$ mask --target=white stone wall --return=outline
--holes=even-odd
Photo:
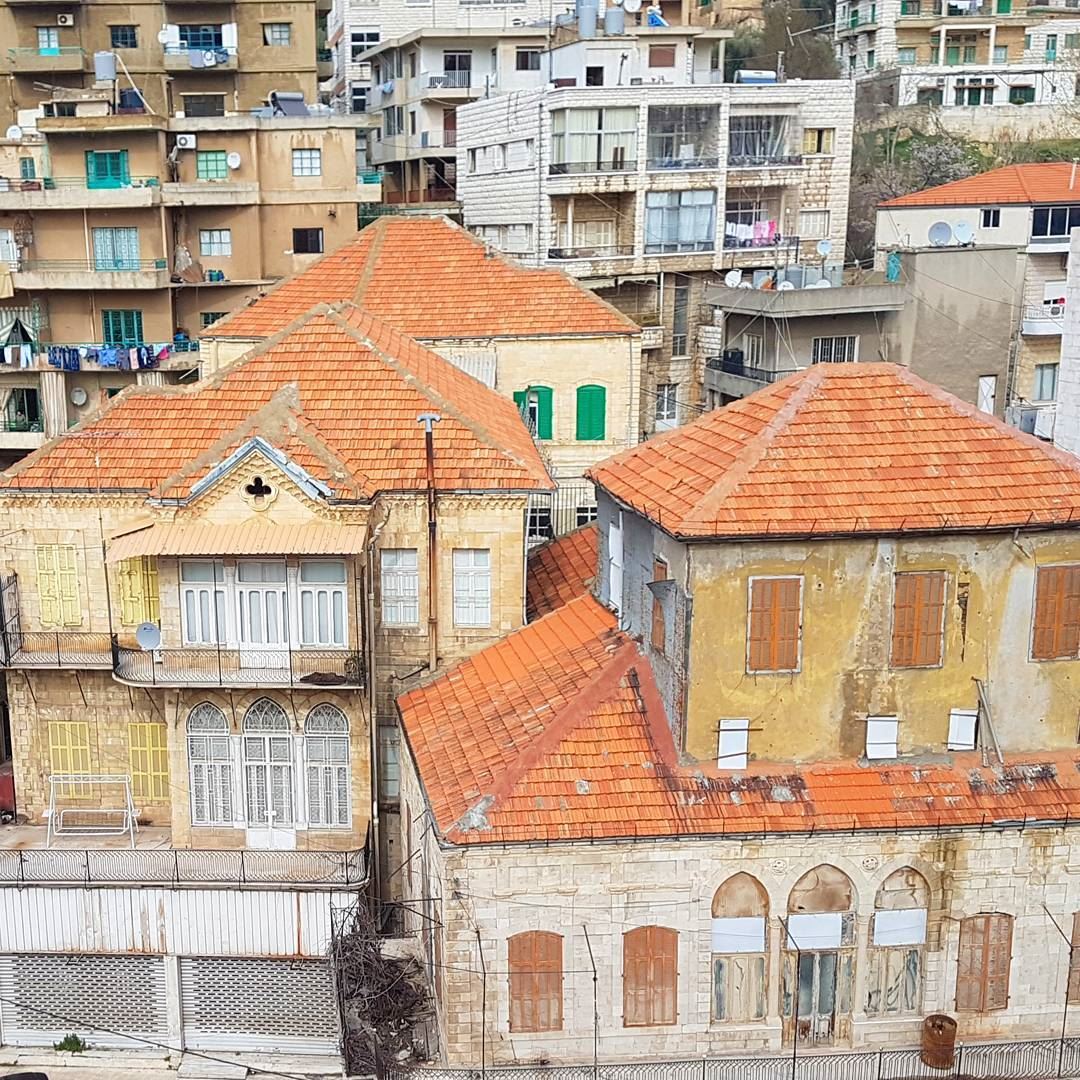
[[[878,68],[892,66],[896,61],[896,22],[901,10],[900,0],[843,0],[837,5],[834,35],[843,75],[862,76]],[[874,52],[874,68],[867,68],[866,53],[871,47]],[[853,12],[858,12],[858,24],[854,29],[849,25]],[[848,59],[853,54],[857,56],[853,70]]]
[[[1061,340],[1054,442],[1058,448],[1080,455],[1080,230],[1074,230],[1071,244],[1064,326]]]
[[[974,77],[991,78],[995,81],[995,95],[994,104],[983,109],[1009,108],[1009,87],[1035,85],[1035,105],[1063,105],[1071,103],[1075,99],[1076,68],[1063,65],[1053,68],[1040,61],[1044,71],[1032,66],[1032,60],[1016,65],[1016,71],[1003,66],[912,65],[899,68],[899,88],[897,104],[901,106],[916,105],[920,88],[938,85],[938,79],[943,79],[942,94],[942,106],[945,111],[955,107],[955,86],[958,81],[966,82]]]
[[[931,832],[732,840],[712,839],[441,851],[431,844],[423,857],[443,864],[427,871],[429,887],[440,887],[445,943],[440,946],[445,1056],[451,1064],[475,1066],[480,1057],[482,980],[479,947],[487,970],[487,1062],[590,1061],[593,1043],[592,973],[585,933],[587,929],[598,971],[600,1060],[647,1060],[781,1050],[780,1000],[783,926],[792,887],[813,867],[831,863],[854,883],[856,936],[851,1046],[871,1048],[918,1045],[922,1016],[941,1011],[958,1017],[960,1041],[1053,1036],[1060,1021],[1070,951],[1042,907],[1043,903],[1068,933],[1080,901],[1080,884],[1074,871],[1080,848],[1080,835],[1073,829],[1007,829],[935,835]],[[740,870],[754,876],[768,891],[767,1018],[759,1023],[725,1023],[712,1020],[711,903],[718,886]],[[872,915],[878,888],[893,871],[907,867],[919,871],[930,891],[921,1007],[917,1015],[883,1018],[865,1014]],[[564,1025],[559,1033],[511,1034],[508,1023],[508,937],[526,930],[548,930],[564,935]],[[622,1026],[622,934],[649,923],[678,930],[678,1023],[668,1027],[628,1029]],[[959,919],[992,911],[1014,917],[1009,1003],[1003,1011],[983,1015],[955,1012]],[[417,794],[414,778],[403,784],[403,796]]]
[[[616,215],[633,214],[633,260],[566,260],[560,267],[585,278],[666,269],[717,269],[729,264],[733,252],[723,250],[723,210],[727,198],[750,198],[761,188],[784,185],[785,214],[781,231],[795,235],[799,208],[829,209],[833,261],[842,262],[846,233],[854,100],[853,85],[843,80],[782,83],[770,86],[709,85],[584,88],[530,91],[473,103],[458,109],[459,194],[467,226],[526,224],[532,229],[531,251],[521,253],[521,258],[540,263],[557,243],[552,198],[576,193],[620,198]],[[637,171],[623,173],[549,176],[552,111],[568,107],[638,106]],[[729,170],[726,161],[729,119],[734,109],[765,113],[773,109],[793,115],[788,152],[799,153],[805,127],[835,128],[834,153],[806,158],[801,168]],[[649,105],[718,105],[720,165],[717,169],[648,171],[648,109]],[[714,252],[645,256],[644,248],[645,195],[649,191],[693,189],[709,188],[717,191],[716,244]],[[468,150],[525,138],[535,139],[537,161],[530,172],[469,172]],[[760,250],[738,254],[767,262]]]

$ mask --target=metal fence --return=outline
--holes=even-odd
[[[426,1068],[410,1073],[397,1073],[392,1080],[539,1080],[1043,1080],[1080,1077],[1080,1038],[957,1045],[952,1067],[936,1069],[922,1063],[918,1049],[834,1052],[762,1057],[733,1057],[574,1066],[516,1066],[463,1069]]]
[[[256,885],[275,884],[315,886],[362,885],[368,880],[365,851],[231,851],[176,849],[71,849],[53,848],[0,850],[0,884],[159,884],[167,885],[200,884]]]

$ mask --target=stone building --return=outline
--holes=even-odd
[[[878,208],[876,242],[879,264],[884,268],[889,252],[918,250],[925,279],[915,291],[917,303],[932,306],[936,283],[960,288],[957,272],[962,259],[971,269],[962,276],[981,283],[975,290],[964,286],[970,296],[955,294],[949,310],[997,307],[997,317],[988,311],[989,327],[1009,322],[1009,339],[994,335],[997,355],[1008,357],[1008,379],[1003,383],[989,367],[986,393],[1010,408],[1009,419],[1043,438],[1052,439],[1064,313],[1070,232],[1080,220],[1080,198],[1076,171],[1071,163],[1053,162],[1010,166],[890,200]],[[962,336],[975,338],[977,327],[971,326]],[[1008,248],[1015,253],[1014,265],[1010,265]],[[989,375],[994,375],[996,385],[991,389]],[[973,346],[985,351],[977,338]]]
[[[586,469],[615,451],[638,442],[641,332],[637,324],[562,272],[522,268],[447,219],[409,216],[386,216],[364,229],[357,240],[277,287],[255,303],[216,323],[201,339],[201,364],[207,373],[279,330],[319,300],[350,300],[431,348],[519,405],[535,433],[557,481],[566,486],[559,522],[534,514],[534,536],[541,537],[593,518],[595,500],[581,479]]]
[[[925,1015],[954,1014],[961,1042],[1040,1037],[1059,1030],[1064,1001],[1080,1002],[1069,940],[1080,898],[1071,870],[1080,787],[1075,744],[1076,665],[1080,659],[1080,464],[892,365],[822,364],[596,466],[599,506],[593,591],[581,567],[589,539],[565,537],[545,553],[529,595],[533,621],[444,675],[422,679],[397,699],[409,752],[402,776],[407,891],[418,899],[414,922],[442,1003],[443,1054],[450,1065],[592,1061],[680,1061],[701,1056],[916,1046]]]
[[[0,1014],[4,1043],[51,1044],[56,1015],[76,1017],[78,1034],[99,1046],[116,1029],[147,1035],[181,1049],[284,1049],[335,1055],[338,1017],[325,960],[331,915],[380,883],[379,862],[366,866],[381,837],[378,791],[397,796],[396,745],[377,721],[395,675],[455,661],[522,625],[524,606],[525,513],[529,496],[552,482],[514,405],[375,317],[343,304],[316,306],[210,379],[190,387],[132,387],[120,394],[102,414],[25,458],[0,481],[2,639],[18,824],[0,836],[0,875],[8,920],[0,953]],[[146,1013],[114,1012],[117,995],[137,976]],[[55,974],[46,953],[85,973],[73,984]],[[246,884],[268,890],[266,902],[236,889]],[[34,909],[57,911],[54,921],[33,918]]]
[[[645,327],[640,434],[645,435],[694,419],[707,404],[704,382],[706,356],[718,353],[706,313],[706,288],[730,275],[748,287],[789,273],[800,281],[839,280],[844,260],[853,117],[853,87],[843,81],[795,81],[755,86],[723,83],[723,45],[731,31],[674,25],[668,28],[626,27],[623,33],[557,45],[544,58],[546,87],[464,105],[458,111],[459,190],[466,227],[527,265],[556,266],[577,278]],[[764,356],[749,356],[746,366],[763,367]]]

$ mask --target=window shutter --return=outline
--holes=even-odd
[[[552,388],[540,386],[531,388],[532,393],[536,394],[537,408],[537,435],[539,439],[548,440],[552,439],[552,413],[553,409]]]
[[[131,558],[120,564],[119,571],[121,610],[121,624],[127,626],[134,626],[143,621],[142,615],[145,608],[144,583],[140,558]]]
[[[36,550],[37,580],[40,620],[43,627],[79,626],[82,622],[82,613],[79,598],[75,547],[71,545],[39,545]]]
[[[801,578],[755,579],[751,584],[749,622],[748,671],[787,671],[797,669],[799,662],[799,647],[801,631]]]
[[[59,589],[55,568],[54,545],[39,545],[36,550],[36,579],[39,607],[39,620],[43,627],[56,627],[62,624]]]
[[[793,578],[780,580],[774,583],[776,591],[776,621],[774,667],[778,670],[795,670],[799,664],[799,648],[801,605],[801,579]]]
[[[986,989],[983,1007],[985,1011],[1001,1010],[1007,1008],[1011,958],[1012,922],[1011,916],[1000,914],[986,916],[988,923],[988,932],[986,974]]]
[[[577,388],[576,439],[580,441],[602,441],[606,434],[606,389],[600,386],[590,385]]]
[[[651,644],[653,648],[663,653],[666,647],[666,631],[664,611],[660,598],[653,594],[652,606]],[[662,559],[654,559],[653,580],[658,582],[668,580],[667,565]]]
[[[1037,573],[1036,596],[1032,645],[1032,659],[1074,658],[1080,653],[1080,567],[1072,566],[1039,567]]]
[[[526,417],[526,409],[527,391],[513,391],[513,401],[524,420]]]
[[[980,1009],[982,998],[983,934],[982,916],[961,920],[960,927],[956,1004],[957,1011],[976,1011]]]
[[[894,578],[893,628],[891,650],[891,662],[893,667],[935,666],[941,663],[943,651],[943,623],[946,574],[935,571],[926,573],[898,573]]]
[[[674,1024],[677,1018],[677,957],[678,933],[672,929],[656,926],[646,926],[627,932],[624,936],[624,1026],[648,1026]]]
[[[1068,1004],[1075,1004],[1080,1003],[1080,912],[1076,912],[1073,917],[1072,931],[1070,941],[1071,946],[1070,955],[1068,989]]]
[[[540,931],[530,931],[510,937],[508,943],[509,977],[509,1008],[510,1030],[514,1032],[529,1032],[562,1030],[562,963],[563,939],[561,935]]]
[[[962,920],[960,927],[959,956],[956,1003],[957,1010],[984,1012],[1007,1008],[1011,958],[1012,916],[996,913],[973,916]]]

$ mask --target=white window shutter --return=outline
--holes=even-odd
[[[608,562],[609,566],[608,595],[609,604],[617,613],[621,613],[623,588],[623,553],[622,512],[618,511],[615,518],[608,525]]]
[[[237,23],[226,23],[222,25],[222,46],[227,49],[236,49],[238,44]]]
[[[972,750],[976,749],[978,711],[974,710],[952,709],[950,713],[949,727],[947,745],[947,750]]]
[[[718,745],[718,767],[725,769],[746,769],[748,761],[748,741],[749,719],[726,719],[720,721]]]
[[[868,759],[895,759],[898,754],[898,722],[896,717],[879,716],[867,718],[866,727],[866,743],[865,754]]]

